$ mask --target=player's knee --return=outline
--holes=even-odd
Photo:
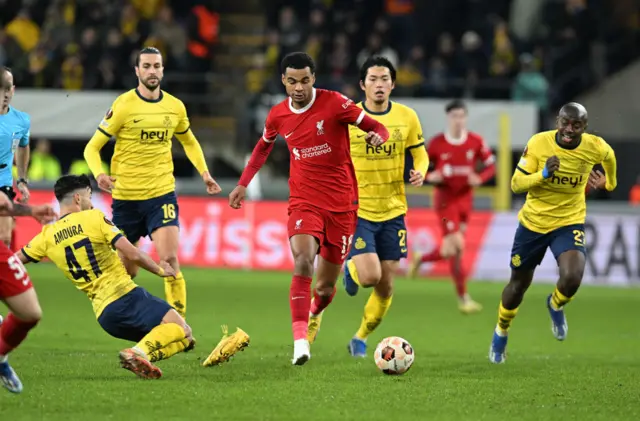
[[[568,268],[561,267],[559,272],[560,276],[560,282],[565,285],[569,287],[575,287],[579,286],[582,280],[583,276],[584,269],[580,267],[566,267]]]
[[[160,255],[159,257],[161,261],[164,261],[168,263],[173,269],[177,271],[179,270],[178,265],[178,259],[176,254],[174,253],[167,253],[169,254]]]
[[[362,287],[370,287],[378,284],[382,276],[381,266],[377,262],[373,264],[366,262],[362,262],[365,264],[356,265],[358,276],[358,281]]]
[[[182,326],[184,330],[185,334],[185,338],[190,339],[192,338],[193,333],[191,328],[185,321]]]
[[[314,270],[314,262],[315,258],[311,256],[301,253],[294,255],[294,270],[296,274],[307,277],[312,277]]]
[[[529,271],[517,271],[513,270],[511,276],[508,287],[514,294],[519,295],[524,295],[524,294],[532,283],[532,276],[530,276]]]
[[[441,254],[442,258],[447,259],[453,257],[456,253],[456,248],[452,238],[450,237],[445,237],[442,242],[440,252],[440,256]]]
[[[33,305],[13,313],[22,321],[28,323],[37,324],[42,318],[42,308],[38,305]]]

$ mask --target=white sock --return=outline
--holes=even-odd
[[[8,356],[4,355],[0,355],[0,363],[3,363],[7,361],[8,360]]]

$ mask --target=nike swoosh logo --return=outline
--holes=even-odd
[[[401,251],[402,253],[406,253],[407,251],[407,249],[406,248],[402,248]]]
[[[294,133],[292,131],[291,133],[287,134],[283,137],[288,138]]]
[[[137,123],[143,120],[144,119],[139,119],[137,120],[135,119],[134,118],[133,123]]]
[[[306,298],[302,296],[297,296],[299,297],[292,297],[291,300],[294,300]]]
[[[357,138],[360,138],[365,137],[365,134],[361,135],[357,135]]]
[[[174,220],[175,219],[165,219],[167,220],[163,220],[162,223],[165,224]]]

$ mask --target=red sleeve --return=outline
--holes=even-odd
[[[357,107],[354,101],[337,92],[333,92],[336,105],[336,115],[339,121],[343,123],[359,126],[366,114],[363,109]]]
[[[487,146],[482,137],[478,136],[478,146],[476,150],[476,158],[482,161],[484,167],[479,175],[483,183],[488,181],[495,176],[495,157],[491,149]]]
[[[272,149],[273,149],[278,132],[273,120],[271,111],[266,119],[262,137],[259,139],[241,176],[238,185],[247,187],[259,170],[265,163]]]
[[[427,153],[429,158],[430,166],[435,166],[437,162],[438,158],[438,154],[437,147],[436,137],[432,137],[429,141],[427,145]]]

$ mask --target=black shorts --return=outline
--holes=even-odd
[[[141,287],[136,287],[131,291],[108,305],[103,311],[98,318],[98,322],[105,331],[112,336],[121,339],[138,342],[153,329],[161,324],[164,317],[172,308],[168,303],[154,296]]]
[[[127,200],[113,199],[112,204],[112,221],[118,228],[122,230],[129,241],[133,243],[137,242],[140,238],[151,235],[157,229],[166,226],[179,226],[179,209],[175,192],[172,192],[155,198],[143,200]]]
[[[358,217],[356,230],[354,236],[353,243],[350,251],[349,258],[360,254],[369,253],[376,253],[381,261],[396,261],[407,257],[407,232],[404,214],[389,220],[380,222],[374,222]]]
[[[11,201],[14,201],[16,196],[16,193],[12,186],[2,186],[1,188],[0,186],[0,191],[6,195],[7,196],[8,196]]]
[[[577,250],[586,255],[585,244],[584,224],[575,224],[559,228],[545,234],[534,232],[519,224],[515,234],[514,240],[511,253],[511,268],[515,270],[522,270],[533,269],[541,263],[548,247],[551,250],[556,260],[563,252],[571,250]]]

